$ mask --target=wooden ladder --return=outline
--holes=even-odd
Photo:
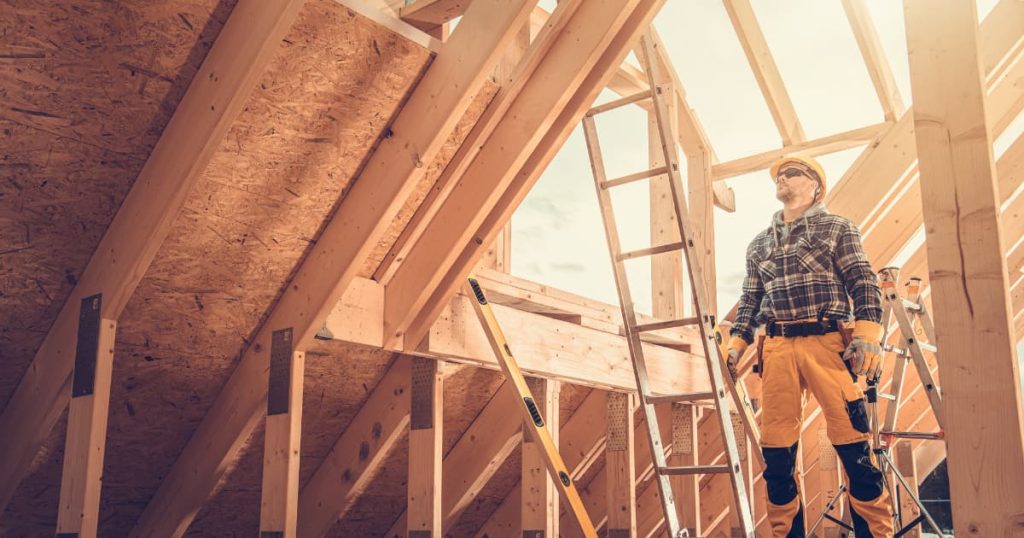
[[[665,98],[671,98],[662,68],[659,64],[652,32],[642,36],[638,55],[650,83],[650,89],[591,109],[584,118],[583,126],[619,296],[625,331],[654,464],[654,469],[669,535],[674,538],[687,535],[681,529],[669,480],[670,475],[692,475],[714,473],[728,473],[732,481],[734,506],[743,536],[755,537],[750,500],[743,476],[726,393],[730,394],[755,452],[760,457],[759,433],[750,401],[741,385],[722,373],[725,354],[723,333],[708,308],[709,304],[689,212]],[[609,180],[606,176],[595,123],[595,115],[647,99],[652,101],[665,166]],[[622,253],[610,195],[612,187],[668,174],[680,241]],[[684,252],[694,297],[695,317],[638,324],[624,263],[627,260],[674,251]],[[651,391],[640,335],[644,332],[686,326],[697,325],[700,331],[711,390],[705,393],[657,395]],[[720,425],[726,458],[725,464],[698,466],[668,466],[654,405],[663,402],[689,402],[710,401]]]

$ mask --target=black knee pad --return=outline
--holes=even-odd
[[[867,501],[875,499],[882,493],[884,485],[882,472],[872,463],[870,456],[870,447],[867,441],[843,445],[833,445],[850,479],[850,495],[858,500]]]
[[[797,485],[794,478],[797,444],[787,448],[762,448],[762,452],[765,462],[765,469],[763,474],[765,482],[769,501],[776,505],[783,505],[792,501],[797,495]]]

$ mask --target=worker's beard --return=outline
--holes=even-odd
[[[783,203],[787,203],[791,201],[795,198],[795,193],[791,189],[787,188],[783,188],[781,189],[777,189],[776,198]]]

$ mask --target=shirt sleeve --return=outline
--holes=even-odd
[[[748,249],[746,260],[746,275],[743,282],[742,291],[737,310],[736,318],[730,331],[730,335],[739,336],[749,344],[753,342],[756,325],[756,316],[758,312],[765,292],[763,283],[755,261],[751,255],[752,249]]]
[[[882,305],[881,292],[878,282],[878,278],[872,268],[863,248],[860,233],[851,222],[839,236],[834,254],[834,262],[848,295],[852,298],[854,309],[854,317],[858,320],[867,320],[880,323],[882,316]]]

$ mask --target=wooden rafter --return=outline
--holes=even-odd
[[[772,55],[749,0],[723,0],[727,12],[734,28],[781,137],[784,146],[802,143],[805,138],[803,130],[778,68]]]
[[[399,13],[401,19],[425,31],[431,31],[454,19],[463,15],[469,4],[469,0],[417,0],[401,7]]]
[[[903,115],[905,107],[875,25],[872,21],[870,13],[864,0],[843,0],[843,6],[883,111],[883,116],[887,122],[894,121]]]
[[[986,123],[984,69],[979,63],[975,6],[967,2],[933,5],[922,1],[908,0],[905,7],[916,138],[921,172],[921,186],[936,330],[942,351],[939,367],[944,389],[943,404],[954,526],[958,534],[1005,535],[1019,527],[1020,508],[1024,503],[1024,451],[1020,371],[1016,356],[999,222],[999,195],[992,155],[992,134]],[[972,465],[980,445],[1000,448],[985,455],[985,465]]]
[[[401,265],[407,258],[412,247],[419,239],[428,225],[445,202],[481,149],[483,145],[504,118],[506,113],[531,78],[582,2],[578,0],[561,2],[554,16],[546,20],[541,33],[529,49],[524,59],[512,71],[507,79],[499,81],[502,86],[438,179],[375,272],[374,279],[385,283],[389,282]]]
[[[232,12],[146,162],[36,354],[0,418],[0,434],[5,441],[0,449],[0,510],[4,509],[40,446],[68,403],[79,302],[86,296],[103,293],[103,318],[116,321],[155,257],[181,207],[254,87],[297,15],[304,0],[278,0],[266,2],[241,1]]]
[[[601,390],[592,390],[568,420],[560,427],[560,453],[573,479],[577,480],[589,470],[603,450],[606,406],[606,392]],[[509,492],[503,501],[477,533],[477,538],[488,536],[500,536],[514,534],[519,524],[519,515],[518,508],[521,496],[521,484],[517,484]],[[577,525],[573,522],[567,522],[559,527],[562,533],[577,532]]]
[[[325,535],[336,521],[347,513],[366,488],[408,426],[410,417],[411,360],[400,356],[393,363],[335,443],[310,480],[302,487],[299,498],[298,536],[305,538],[318,538]]]
[[[514,420],[509,420],[517,411],[517,396],[510,386],[504,383],[487,403],[446,456],[443,465],[443,493],[442,504],[443,532],[447,533],[511,453],[522,437],[520,425]],[[407,513],[403,512],[384,536],[402,535],[407,524]],[[331,496],[310,499],[311,504],[322,502],[331,503]]]
[[[285,538],[296,537],[298,506],[303,384],[305,360],[305,353],[293,350],[293,337],[291,329],[284,329],[276,332],[273,338],[268,383],[268,400],[264,447],[260,518],[261,535],[278,533]]]
[[[389,284],[385,307],[385,340],[404,340],[407,346],[413,347],[420,342],[446,303],[479,259],[486,247],[505,223],[611,76],[642,29],[647,26],[664,0],[621,0],[611,3],[582,3],[569,24],[577,38],[569,42],[557,42],[536,72],[545,83],[524,90],[507,113],[516,120],[501,122],[460,181],[461,188],[454,191]]]
[[[526,20],[533,3],[529,0],[506,1],[475,1],[462,24],[436,58],[388,130],[391,135],[382,140],[332,218],[325,227],[313,251],[302,261],[283,294],[264,317],[264,322],[215,402],[136,524],[133,535],[168,535],[182,532],[212,492],[258,420],[260,407],[267,393],[252,387],[264,387],[270,332],[279,327],[294,327],[296,349],[305,349],[427,169],[424,163],[432,162],[497,61],[503,48]]]
[[[713,165],[712,170],[712,177],[717,181],[761,170],[765,170],[778,159],[788,154],[797,153],[813,156],[818,156],[844,150],[871,143],[892,127],[892,123],[880,123],[805,142]]]

